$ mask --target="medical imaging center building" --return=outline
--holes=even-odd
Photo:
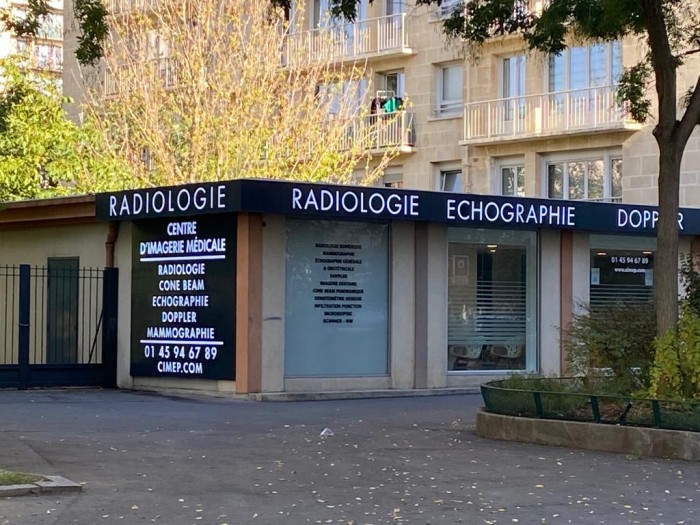
[[[111,339],[68,337],[57,331],[54,316],[65,326],[82,327],[81,301],[62,307],[46,303],[33,329],[46,335],[46,367],[85,367],[110,362],[115,384],[125,389],[180,389],[239,394],[446,389],[472,387],[490,378],[521,370],[561,376],[567,369],[560,336],[581,304],[594,308],[620,303],[630,305],[653,301],[656,207],[622,204],[254,180],[237,180],[9,204],[0,214],[0,264],[68,268],[109,267],[119,276],[109,324],[103,313],[97,331],[110,327]],[[693,253],[700,230],[700,209],[681,209],[678,218],[682,253]],[[74,284],[49,271],[48,278],[80,297],[82,280]],[[92,345],[88,364],[80,344]],[[9,372],[11,353],[6,352],[4,365]],[[51,356],[62,356],[63,362],[51,364]]]

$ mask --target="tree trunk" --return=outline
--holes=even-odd
[[[680,164],[683,149],[679,152],[673,137],[657,137],[657,142],[659,146],[659,171],[658,184],[659,214],[657,229],[657,252],[654,269],[655,302],[656,306],[657,334],[661,335],[672,329],[676,328],[678,317],[678,271],[679,267],[678,254],[679,228],[678,223]]]

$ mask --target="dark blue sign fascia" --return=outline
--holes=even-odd
[[[327,185],[261,180],[235,180],[228,181],[100,194],[96,196],[97,220],[106,221],[177,217],[236,212],[254,212],[333,219],[389,220],[433,222],[465,227],[523,229],[571,229],[607,233],[654,234],[659,210],[651,206],[545,199],[538,199],[455,193],[419,191],[384,188]],[[678,220],[680,233],[688,235],[700,234],[700,209],[680,209]]]

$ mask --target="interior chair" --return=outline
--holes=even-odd
[[[482,353],[482,344],[460,344],[458,345],[449,345],[449,354],[454,358],[454,368],[457,369],[463,367],[468,370],[470,361],[481,361]]]
[[[508,368],[513,368],[519,361],[523,353],[523,349],[524,345],[521,343],[506,343],[504,344],[492,345],[490,348],[490,354],[494,361],[499,361],[504,360],[507,362]]]

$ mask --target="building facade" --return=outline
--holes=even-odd
[[[0,212],[0,277],[7,332],[0,342],[0,374],[16,371],[18,347],[13,326],[21,292],[8,277],[20,263],[46,269],[47,285],[31,279],[27,296],[39,306],[27,312],[31,366],[45,354],[48,368],[79,369],[110,361],[116,363],[116,386],[138,389],[180,389],[239,394],[419,390],[477,387],[483,380],[518,371],[556,376],[568,373],[563,333],[582,301],[595,308],[649,301],[653,289],[656,209],[648,206],[607,203],[251,180],[166,187],[32,202],[10,203]],[[118,272],[118,298],[111,318],[93,297],[82,269],[109,266]],[[679,215],[682,254],[699,253],[700,209],[683,208]],[[112,343],[101,338],[110,325],[115,336]],[[46,290],[48,301],[36,303]]]
[[[328,0],[308,0],[303,16],[291,9],[290,18],[302,20],[301,27],[293,24],[281,59],[288,68],[314,59],[368,68],[359,103],[356,129],[360,131],[383,101],[394,97],[400,100],[401,119],[372,146],[379,155],[389,146],[398,152],[378,185],[419,189],[546,198],[656,204],[657,148],[652,134],[653,120],[645,125],[633,121],[615,99],[616,84],[623,67],[635,64],[644,51],[635,37],[612,43],[573,43],[560,57],[528,51],[522,38],[513,35],[487,41],[476,60],[467,59],[457,43],[445,41],[441,23],[460,2],[447,0],[440,6],[420,7],[403,0],[363,0],[358,5],[358,19],[351,24],[332,19]],[[67,95],[80,101],[85,84],[109,84],[108,74],[98,68],[79,69],[74,59],[76,24],[68,15],[64,80]],[[696,132],[688,143],[681,169],[681,206],[700,205],[700,137]],[[680,70],[678,88],[680,96],[694,84],[700,69],[700,57],[691,55]],[[153,2],[115,0],[109,3],[111,13],[158,6]],[[527,0],[523,7],[535,11],[542,8],[542,0]]]

